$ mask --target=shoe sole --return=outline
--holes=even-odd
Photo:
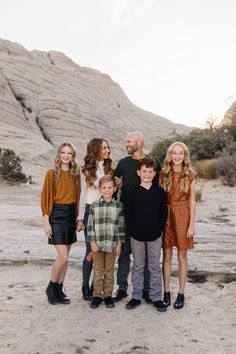
[[[124,296],[121,298],[115,299],[117,298],[112,298],[114,302],[118,302],[128,297],[128,295]]]
[[[52,305],[56,305],[60,304],[59,300],[58,302],[52,302],[48,300],[48,303]]]
[[[166,312],[167,310],[167,308],[157,308],[155,309],[159,312]]]
[[[132,307],[124,307],[128,310],[132,310],[138,307],[140,304]]]

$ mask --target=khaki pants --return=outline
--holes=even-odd
[[[93,297],[99,297],[104,298],[112,296],[114,284],[114,271],[115,257],[113,253],[112,253],[100,251],[96,252],[93,252],[94,270],[94,286]]]

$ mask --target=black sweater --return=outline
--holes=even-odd
[[[127,225],[128,234],[135,239],[139,241],[153,241],[160,237],[163,233],[166,221],[167,213],[167,197],[165,191],[160,187],[153,183],[149,190],[139,185],[133,188],[129,191],[127,195],[127,199],[125,205],[125,214]]]

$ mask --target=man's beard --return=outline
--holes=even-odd
[[[138,150],[138,145],[134,145],[136,146],[132,146],[127,149],[127,153],[130,155],[131,155]]]

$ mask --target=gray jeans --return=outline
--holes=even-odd
[[[127,291],[128,285],[128,277],[130,269],[130,259],[131,253],[130,236],[126,233],[125,243],[122,244],[122,247],[121,254],[118,259],[117,281],[117,284],[120,290],[122,290]],[[147,264],[147,258],[146,261],[144,272],[144,281],[143,285],[144,287],[144,291],[148,291],[149,293],[149,272]]]
[[[162,242],[162,238],[161,237],[153,241],[149,241],[145,242],[138,241],[131,237],[131,246],[133,258],[134,259],[132,273],[132,283],[133,289],[132,298],[139,300],[141,300],[143,292],[144,271],[146,258],[147,256],[148,263],[148,267],[150,275],[150,287],[149,296],[152,301],[156,301],[161,300],[162,290],[162,277],[160,265],[160,258]]]

